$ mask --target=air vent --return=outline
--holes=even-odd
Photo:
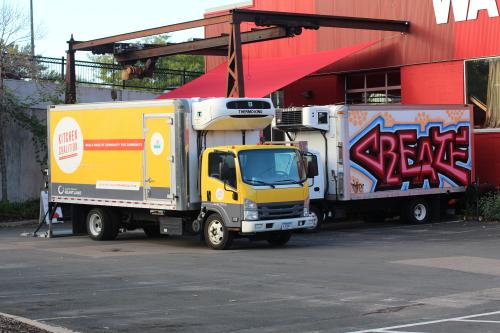
[[[277,109],[276,112],[276,123],[277,127],[298,126],[302,125],[302,108],[287,108],[283,109]]]
[[[310,107],[297,108],[299,107],[292,108],[276,109],[276,118],[275,123],[277,128],[285,131],[304,130],[316,130],[329,131],[329,107],[312,106]]]

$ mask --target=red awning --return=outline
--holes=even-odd
[[[251,97],[258,98],[267,96],[271,93],[280,89],[298,80],[346,57],[378,43],[378,41],[360,44],[354,46],[304,55],[289,57],[254,59],[243,58],[244,70],[245,93],[246,97]],[[162,99],[171,98],[212,97],[225,97],[226,91],[227,69],[227,64],[226,62],[196,79],[174,90],[157,97]]]

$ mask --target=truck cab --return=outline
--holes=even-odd
[[[233,145],[207,148],[202,154],[201,175],[201,194],[205,241],[211,248],[222,249],[229,247],[235,235],[268,240],[271,244],[282,245],[288,241],[292,230],[313,228],[315,221],[309,214],[308,177],[305,161],[300,151],[296,147],[265,145]]]

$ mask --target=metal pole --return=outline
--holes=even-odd
[[[31,56],[34,57],[35,55],[34,35],[34,28],[33,9],[33,0],[30,0],[30,12],[31,30]]]
[[[69,45],[67,53],[66,68],[66,79],[65,81],[66,85],[65,100],[65,104],[76,104],[76,84],[75,61],[75,51],[73,48],[74,40],[72,35],[71,38],[68,42]]]

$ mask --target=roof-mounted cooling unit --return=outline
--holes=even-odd
[[[276,112],[276,116],[275,120],[276,128],[287,131],[296,130],[318,130],[329,131],[329,111],[328,107],[310,106],[312,107],[297,107],[277,109]]]

